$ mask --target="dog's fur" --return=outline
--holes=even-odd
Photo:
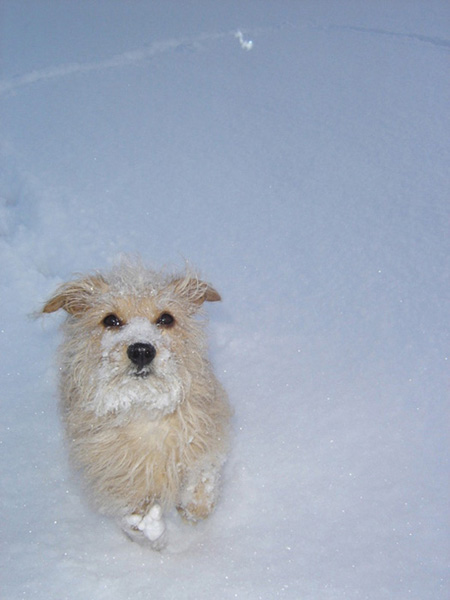
[[[189,272],[181,276],[171,276],[147,270],[138,262],[120,264],[107,274],[82,277],[61,286],[43,308],[45,314],[63,308],[68,315],[64,323],[64,341],[60,349],[60,391],[63,416],[73,457],[84,473],[95,503],[102,512],[117,517],[126,531],[134,538],[149,538],[156,547],[160,544],[164,527],[161,514],[175,505],[184,518],[195,521],[207,517],[216,504],[220,470],[226,455],[230,411],[225,392],[215,377],[206,356],[206,343],[202,323],[195,315],[205,301],[219,301],[220,297],[216,290]],[[141,345],[154,348],[154,356],[148,365],[134,362],[129,349],[132,345],[139,353]]]

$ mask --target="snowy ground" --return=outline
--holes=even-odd
[[[338,600],[447,600],[449,592],[448,449],[450,206],[448,193],[450,154],[449,96],[450,4],[444,0],[382,1],[158,2],[3,0],[0,5],[1,38],[0,236],[1,350],[1,598],[5,600],[243,599]],[[59,317],[36,321],[29,318],[59,283],[74,273],[109,266],[121,252],[139,252],[149,264],[181,266],[187,257],[220,291],[225,302],[209,307],[212,359],[235,407],[234,446],[225,474],[222,501],[212,519],[192,529],[171,517],[171,544],[160,554],[126,540],[112,522],[92,512],[67,461],[57,409],[55,360]]]

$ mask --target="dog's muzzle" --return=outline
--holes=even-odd
[[[147,343],[134,343],[128,347],[127,352],[128,358],[138,367],[137,371],[138,373],[152,362],[156,355],[156,351],[155,347],[151,344]]]

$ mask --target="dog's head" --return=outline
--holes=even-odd
[[[214,288],[190,273],[180,276],[167,276],[147,270],[140,265],[122,264],[108,274],[83,277],[62,285],[44,306],[43,313],[50,313],[63,308],[68,314],[65,327],[66,337],[61,349],[64,386],[82,407],[99,415],[124,411],[137,407],[145,407],[155,418],[174,411],[189,390],[191,378],[205,372],[205,342],[201,324],[195,315],[205,301],[217,301],[221,298]]]

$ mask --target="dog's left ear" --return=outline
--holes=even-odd
[[[213,302],[222,300],[220,294],[208,283],[193,277],[188,276],[188,277],[177,279],[173,281],[174,286],[174,290],[176,294],[186,298],[190,303],[200,306],[206,301]]]
[[[49,313],[54,312],[62,308],[68,313],[74,315],[79,315],[85,311],[92,303],[96,295],[107,290],[109,286],[100,274],[96,276],[88,277],[63,284],[57,289],[54,296],[47,301],[42,310],[43,313]]]

